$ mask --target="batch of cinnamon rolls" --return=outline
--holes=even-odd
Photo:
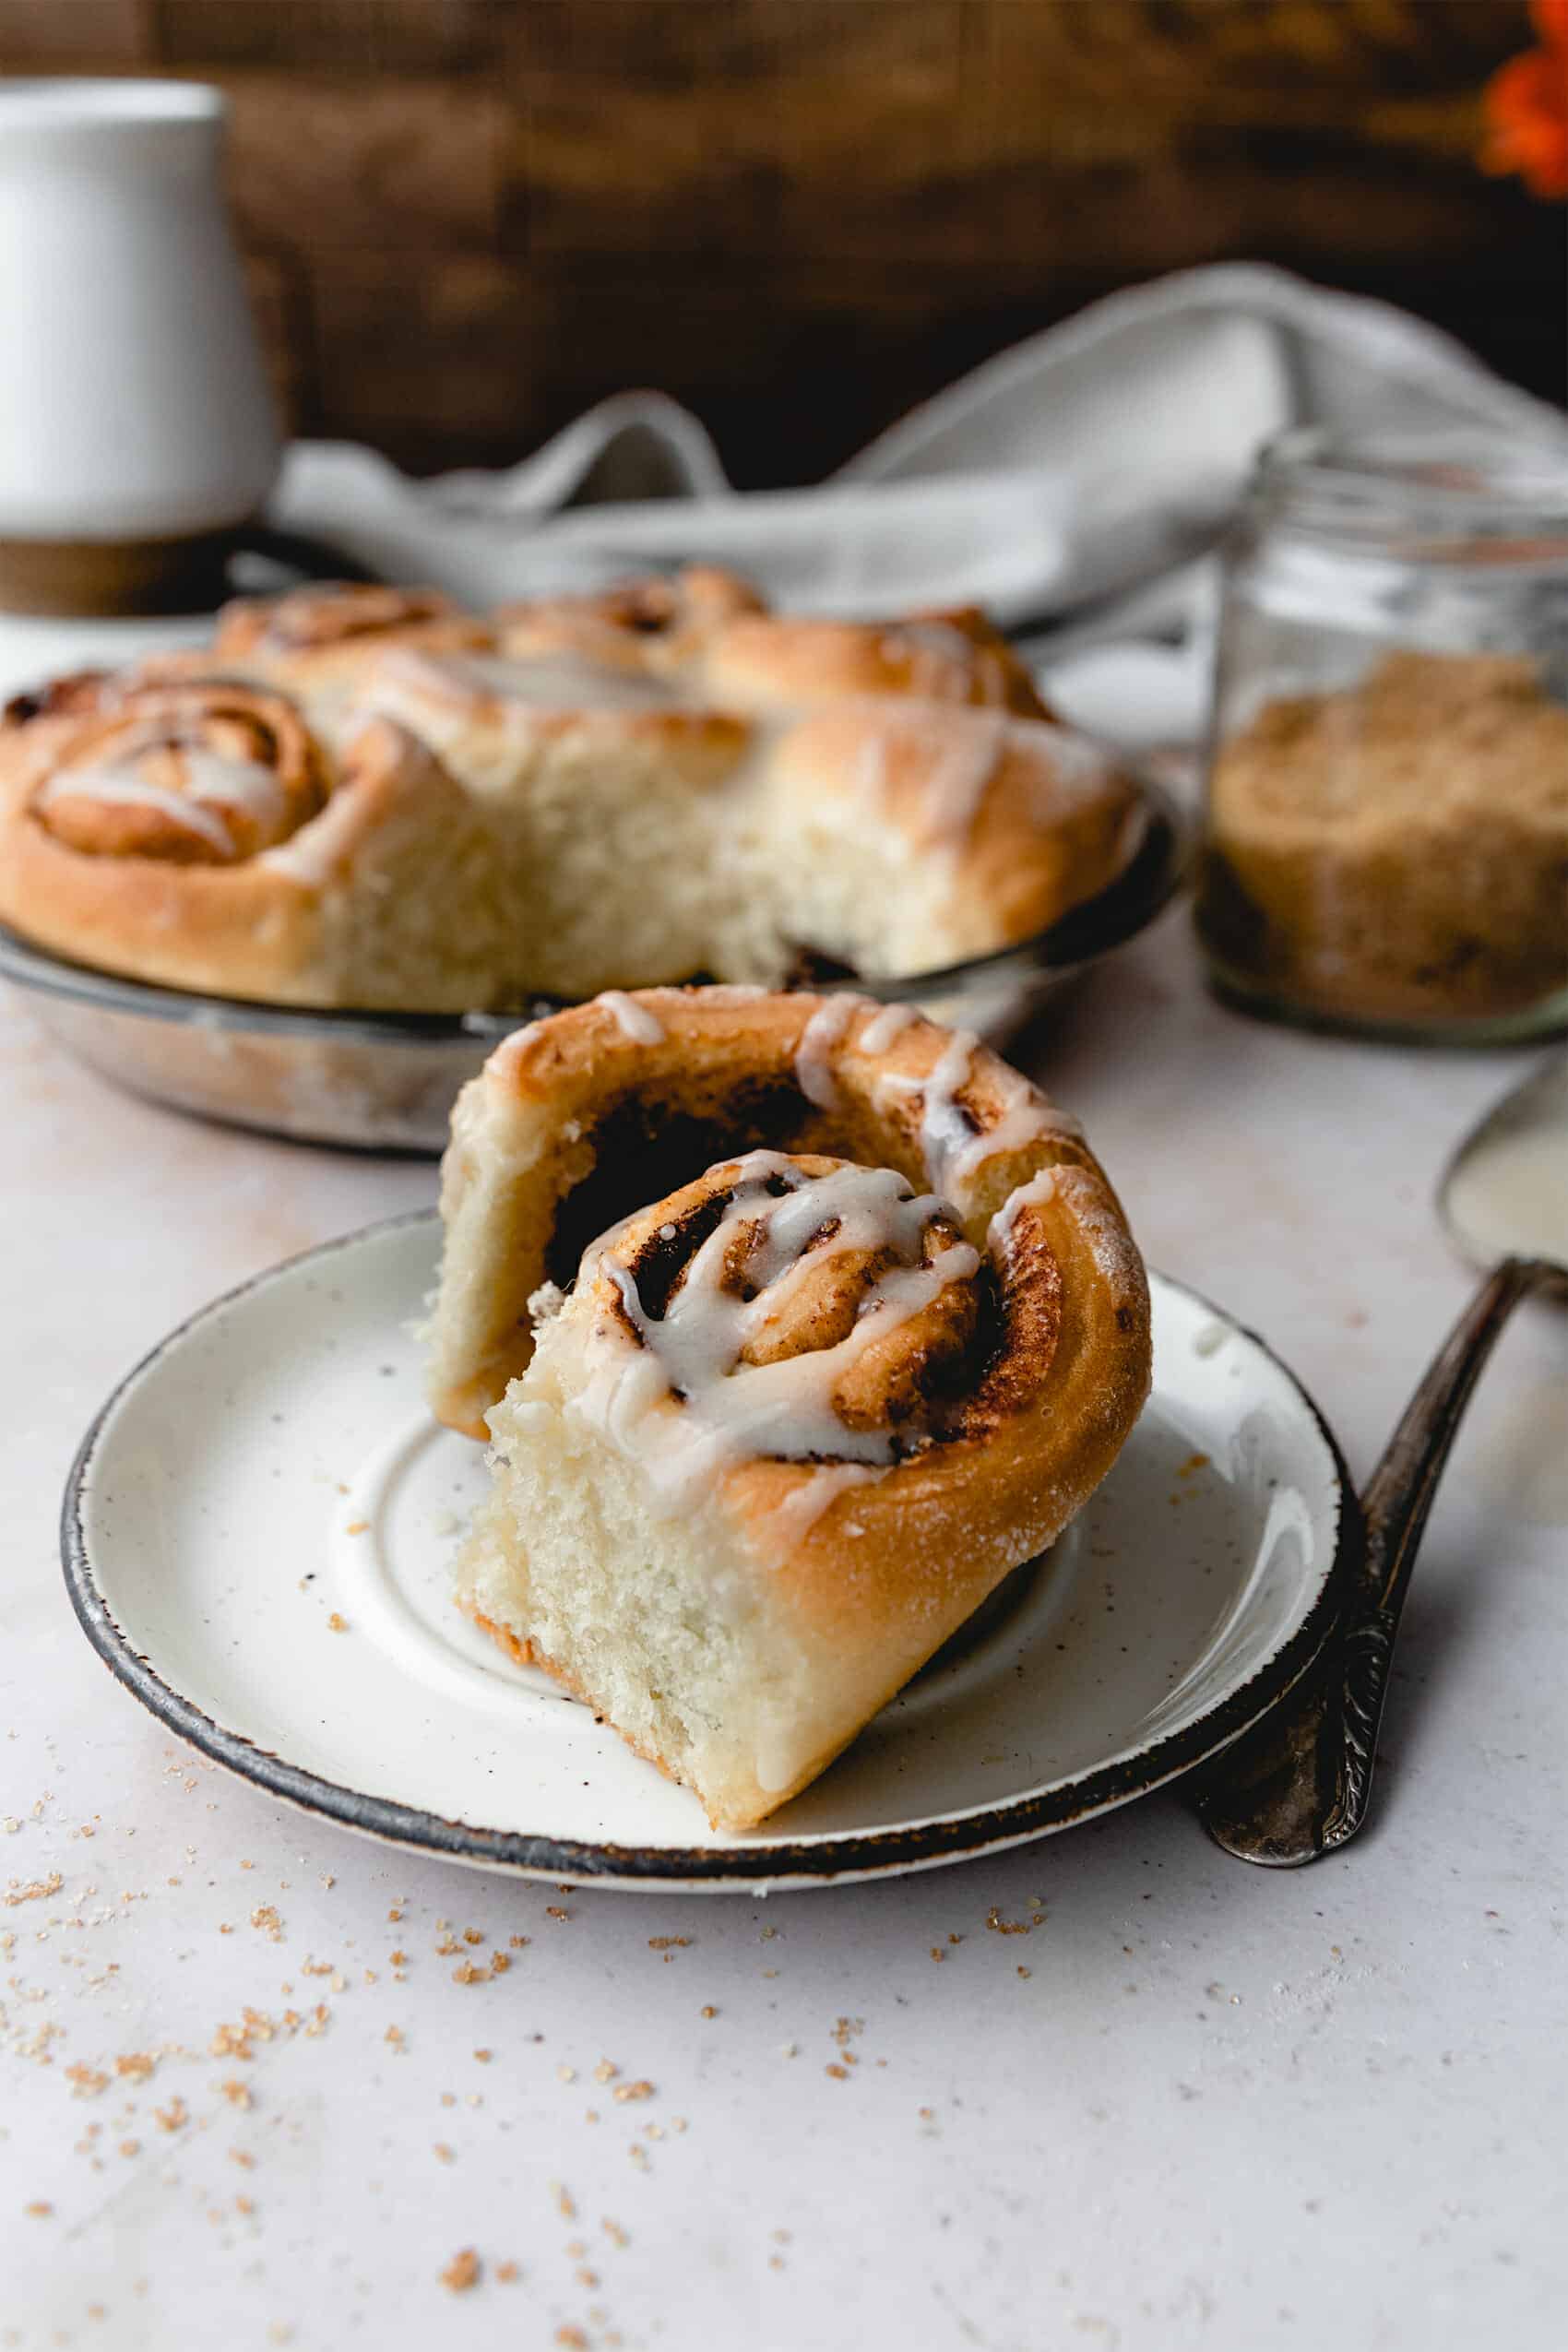
[[[209,650],[65,680],[12,706],[0,731],[0,918],[53,952],[172,987],[301,1004],[469,1010],[548,994],[576,1001],[511,1035],[457,1099],[443,1174],[444,1260],[428,1336],[433,1409],[491,1451],[492,1486],[457,1564],[457,1601],[515,1657],[553,1675],[731,1832],[756,1825],[810,1784],[1010,1574],[1051,1544],[1108,1471],[1142,1408],[1151,1373],[1147,1284],[1116,1196],[1075,1123],[986,1046],[903,1006],[783,986],[808,957],[878,979],[937,968],[1025,938],[1114,876],[1136,796],[1111,761],[1051,721],[1004,644],[969,612],[868,627],[778,618],[726,576],[697,572],[594,599],[550,600],[475,620],[434,594],[319,588],[225,611]]]
[[[461,1013],[703,976],[770,984],[811,968],[898,979],[1020,943],[1115,878],[1139,815],[1136,790],[1107,757],[1046,716],[1026,671],[980,614],[968,611],[870,625],[777,616],[729,575],[695,570],[600,596],[539,601],[475,618],[431,591],[321,586],[224,609],[208,648],[75,678],[13,703],[0,730],[0,920],[52,953],[172,988],[292,1004]]]

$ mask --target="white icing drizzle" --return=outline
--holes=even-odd
[[[808,1101],[826,1111],[836,1108],[840,1098],[829,1058],[860,1007],[859,1001],[850,994],[825,998],[808,1019],[797,1047],[793,1067],[798,1087]]]
[[[1027,1147],[1048,1134],[1074,1132],[1073,1123],[1053,1109],[1028,1081],[1004,1064],[997,1063],[992,1084],[1002,1098],[1001,1115],[977,1133],[957,1098],[972,1075],[973,1056],[980,1042],[975,1031],[956,1029],[935,1065],[925,1079],[891,1072],[881,1080],[882,1087],[904,1094],[921,1094],[921,1146],[932,1182],[946,1188],[964,1180],[992,1158]]]
[[[128,736],[110,760],[59,769],[47,778],[37,795],[37,805],[45,807],[58,799],[80,797],[102,803],[138,806],[161,814],[205,839],[224,857],[233,855],[235,840],[220,812],[224,807],[245,811],[264,828],[279,824],[286,811],[286,796],[276,772],[259,763],[225,757],[156,725]],[[142,777],[135,762],[150,751],[174,752],[182,762],[184,782],[179,787],[155,785]]]
[[[1010,1249],[1014,1231],[1018,1218],[1027,1208],[1043,1206],[1056,1196],[1056,1170],[1048,1167],[1013,1191],[992,1218],[987,1234],[988,1249],[993,1253],[1004,1254]]]
[[[596,1002],[612,1015],[624,1036],[635,1043],[650,1046],[663,1041],[667,1033],[663,1026],[650,1010],[621,990],[601,991]]]
[[[944,747],[927,773],[921,798],[924,814],[932,832],[956,848],[968,843],[990,787],[999,768],[1007,744],[1009,722],[1004,715],[978,714],[967,719],[962,738]]]
[[[879,710],[873,714],[853,760],[855,788],[864,797],[885,803],[891,785],[889,750],[910,744],[919,764],[914,771],[923,821],[933,839],[960,850],[967,843],[1007,747],[1012,721],[1007,714],[977,710],[944,714],[939,726],[915,731]]]
[[[37,805],[45,806],[58,798],[81,796],[102,803],[126,803],[160,813],[209,842],[224,857],[232,856],[234,847],[231,832],[217,812],[180,793],[144,783],[133,773],[104,767],[63,771],[51,778],[37,796]]]
[[[913,657],[918,677],[934,668],[942,679],[962,684],[968,681],[977,650],[972,641],[954,624],[939,620],[916,620],[898,623],[885,633],[882,649],[890,659]]]
[[[1047,719],[1013,718],[1009,723],[1023,745],[1031,744],[1049,754],[1052,772],[1050,779],[1039,779],[1040,788],[1034,795],[1042,816],[1049,816],[1065,797],[1091,797],[1116,770],[1114,761],[1090,738]]]
[[[879,1482],[886,1474],[885,1467],[852,1463],[813,1465],[809,1476],[793,1484],[769,1515],[766,1534],[779,1559],[790,1556],[837,1497],[850,1488]]]
[[[377,659],[375,683],[467,711],[477,702],[518,703],[549,709],[668,706],[677,699],[667,686],[643,673],[600,665],[566,655],[498,657],[459,652],[434,653],[406,647],[387,648]]]
[[[885,1467],[895,1460],[893,1431],[848,1428],[833,1408],[834,1386],[865,1348],[930,1306],[951,1282],[971,1279],[980,1261],[968,1243],[948,1243],[926,1265],[920,1262],[927,1226],[944,1205],[932,1195],[914,1196],[897,1171],[846,1166],[814,1179],[783,1154],[758,1150],[739,1160],[737,1182],[718,1224],[692,1257],[659,1322],[646,1316],[633,1274],[601,1250],[588,1253],[583,1276],[602,1273],[619,1292],[629,1332],[617,1322],[600,1324],[590,1343],[591,1374],[569,1407],[644,1470],[657,1507],[671,1514],[693,1505],[724,1466],[760,1455]],[[867,1291],[852,1328],[834,1345],[760,1365],[740,1360],[748,1338],[778,1311],[782,1287],[823,1226],[837,1222],[837,1230],[812,1252],[892,1248],[905,1262],[882,1274]],[[739,1226],[758,1228],[746,1275],[759,1294],[748,1302],[723,1286],[729,1253]],[[682,1401],[674,1410],[659,1410],[678,1389]],[[777,1196],[766,1188],[779,1180],[790,1189]]]
[[[885,1052],[898,1036],[922,1017],[912,1006],[898,1003],[891,1003],[879,1010],[861,1032],[857,1041],[860,1051],[868,1055],[875,1056]]]

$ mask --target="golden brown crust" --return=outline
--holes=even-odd
[[[755,711],[801,708],[848,695],[915,696],[922,700],[1004,708],[1025,717],[1049,716],[1028,671],[978,607],[959,607],[875,624],[775,615],[743,582],[717,570],[690,566],[671,578],[633,582],[595,596],[544,600],[503,608],[492,616],[502,652],[531,659],[565,656],[616,671],[642,672],[727,707]]]
[[[950,879],[951,921],[944,935],[946,961],[1030,937],[1111,883],[1125,863],[1129,831],[1143,805],[1133,779],[1102,751],[1051,723],[910,702],[895,705],[853,701],[824,707],[781,737],[775,754],[793,826],[807,835],[818,820],[826,837],[845,829],[864,837],[868,822],[893,829],[921,859],[939,861]]]
[[[351,679],[367,651],[399,645],[432,651],[484,651],[494,647],[491,627],[436,590],[346,583],[315,583],[271,598],[235,600],[220,610],[210,650],[193,658],[212,670],[263,676],[297,690],[328,687]]]
[[[507,657],[529,660],[566,657],[612,669],[666,677],[698,661],[718,631],[741,616],[766,612],[765,603],[748,583],[719,568],[692,565],[671,576],[634,579],[598,593],[539,599],[503,606],[490,616],[499,648]]]
[[[976,609],[962,608],[880,624],[761,616],[738,619],[714,636],[700,676],[703,689],[723,703],[750,709],[808,706],[849,696],[911,696],[926,701],[1004,708],[1024,717],[1049,716],[1029,674],[1004,641]]]

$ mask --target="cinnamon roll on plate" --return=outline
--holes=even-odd
[[[717,1827],[754,1825],[806,1786],[1015,1569],[1049,1545],[1109,1469],[1145,1401],[1151,1365],[1145,1270],[1111,1189],[1074,1124],[971,1035],[945,1031],[904,1006],[718,987],[605,996],[519,1031],[459,1098],[443,1179],[445,1254],[431,1334],[431,1397],[443,1420],[493,1442],[493,1483],[460,1565],[462,1605],[509,1650],[576,1690],[639,1752],[695,1790]]]

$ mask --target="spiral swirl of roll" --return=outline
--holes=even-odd
[[[88,713],[57,747],[48,771],[33,790],[32,807],[39,823],[61,843],[93,857],[149,859],[177,864],[234,865],[286,841],[326,805],[330,786],[325,755],[295,707],[285,698],[231,683],[193,681],[186,684],[129,688]]]

